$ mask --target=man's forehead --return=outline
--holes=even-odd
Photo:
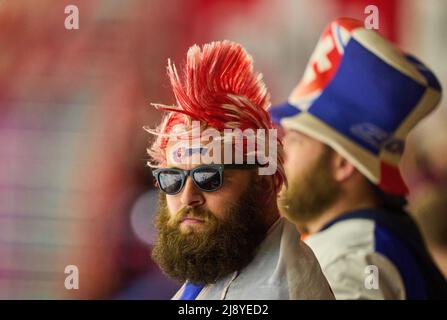
[[[168,142],[166,149],[166,157],[168,166],[174,166],[182,164],[201,164],[196,162],[200,162],[201,158],[209,154],[215,142],[211,141],[202,140],[196,139],[183,139],[181,140]]]
[[[267,133],[265,129],[256,130],[252,129],[240,130],[242,129],[226,129],[222,132],[215,129],[207,129],[202,132],[179,132],[179,134],[173,135],[168,139],[165,150],[166,165],[170,167],[191,168],[203,164],[258,164],[262,166],[269,164],[261,174],[272,174],[276,171],[277,149],[277,137],[275,129],[269,129]]]

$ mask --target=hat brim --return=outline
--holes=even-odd
[[[277,125],[280,125],[282,119],[292,117],[300,113],[301,111],[296,107],[287,102],[284,103],[270,108],[269,112],[271,116],[273,123]]]

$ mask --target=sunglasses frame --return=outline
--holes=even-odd
[[[206,192],[212,192],[216,191],[222,187],[224,182],[224,169],[251,169],[260,166],[257,164],[203,164],[189,170],[182,169],[173,167],[174,168],[161,168],[151,171],[156,180],[158,185],[159,190],[165,193],[170,195],[174,195],[180,193],[183,189],[186,182],[187,177],[190,176],[193,182],[201,191]],[[217,169],[219,173],[220,177],[220,181],[218,187],[211,190],[205,190],[201,187],[197,183],[194,178],[194,173],[199,170],[205,168],[210,168]],[[161,173],[166,171],[173,171],[178,173],[182,175],[181,185],[178,191],[173,193],[168,193],[161,188],[160,177],[160,173]]]

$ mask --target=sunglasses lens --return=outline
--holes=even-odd
[[[182,186],[184,177],[181,173],[174,170],[166,170],[159,173],[159,185],[161,190],[168,194],[174,194],[179,192]]]
[[[195,171],[193,175],[193,178],[196,183],[202,190],[207,191],[212,191],[216,190],[221,187],[221,181],[222,181],[220,172],[218,169],[209,167],[205,167]]]

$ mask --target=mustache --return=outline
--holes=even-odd
[[[200,209],[188,207],[184,207],[175,214],[171,221],[171,224],[177,226],[185,219],[189,218],[194,219],[202,220],[205,222],[216,219],[214,215],[211,211],[204,209]]]

